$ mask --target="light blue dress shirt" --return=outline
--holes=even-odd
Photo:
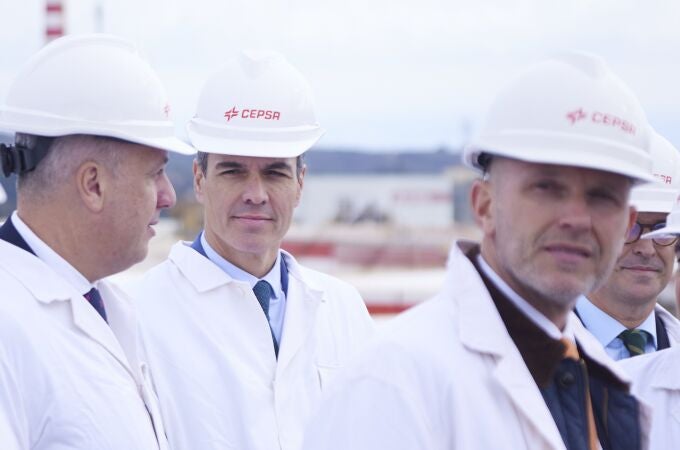
[[[201,232],[201,245],[202,245],[207,257],[233,279],[248,283],[252,289],[259,280],[265,280],[272,286],[273,292],[269,307],[269,320],[270,326],[278,343],[280,344],[282,335],[285,312],[286,298],[282,288],[281,277],[281,259],[283,255],[279,252],[275,263],[271,270],[263,277],[259,279],[251,274],[232,264],[216,252],[209,244],[205,238],[205,234]]]
[[[576,305],[576,310],[586,328],[604,346],[605,350],[610,357],[615,360],[619,360],[629,358],[630,354],[623,342],[618,336],[626,327],[595,305],[585,296],[580,296]],[[653,353],[657,348],[656,320],[654,310],[641,325],[637,328],[646,332],[652,337],[648,339],[645,348],[645,353]]]

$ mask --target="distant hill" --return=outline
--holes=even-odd
[[[368,174],[372,173],[389,174],[435,174],[440,173],[448,167],[460,164],[460,154],[446,149],[440,149],[435,151],[410,151],[382,153],[369,152],[357,150],[312,150],[305,155],[306,162],[311,173],[316,174]]]
[[[305,154],[305,161],[308,167],[308,173],[316,175],[325,174],[437,174],[449,167],[460,164],[460,153],[446,149],[440,149],[433,151],[406,151],[384,152],[379,153],[358,150],[314,149]],[[171,155],[167,168],[168,176],[174,184],[178,199],[188,199],[193,198],[192,175],[192,156]],[[0,216],[4,216],[10,213],[15,207],[15,176],[5,180],[0,174],[1,182],[8,194],[8,202],[0,207]]]

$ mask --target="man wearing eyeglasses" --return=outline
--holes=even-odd
[[[677,150],[665,139],[654,132],[650,151],[653,161],[653,173],[660,183],[638,187],[632,190],[631,203],[639,210],[636,222],[629,232],[622,252],[618,258],[613,272],[604,284],[586,297],[580,297],[575,310],[586,327],[602,344],[611,358],[619,360],[680,344],[680,322],[657,302],[657,298],[669,282],[673,271],[675,246],[679,236],[668,234],[657,235],[651,239],[641,238],[642,234],[664,228],[668,214],[672,208],[680,186],[680,159]]]
[[[680,437],[680,417],[677,413],[680,409],[680,383],[677,375],[680,370],[680,345],[675,345],[670,350],[646,355],[639,358],[631,358],[621,361],[620,365],[624,368],[633,381],[632,390],[649,405],[655,410],[650,435],[649,449],[664,449],[677,448]],[[680,204],[677,200],[667,219],[667,226],[645,236],[649,238],[680,235]],[[675,248],[677,255],[678,247],[676,242]],[[679,283],[676,282],[676,294]]]

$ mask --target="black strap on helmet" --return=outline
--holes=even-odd
[[[35,143],[31,148],[20,145],[9,146],[4,144],[0,144],[0,162],[2,167],[2,171],[5,177],[9,177],[13,173],[20,175],[32,171],[43,158],[46,154],[52,143],[55,138],[38,136]]]

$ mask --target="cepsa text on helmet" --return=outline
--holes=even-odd
[[[652,175],[659,180],[662,184],[672,184],[672,177],[671,175],[657,174],[656,173]]]
[[[224,113],[224,117],[229,121],[234,117],[238,117],[242,119],[250,119],[273,120],[280,120],[280,112],[278,111],[259,109],[242,109],[240,112],[235,106],[228,110]]]
[[[636,135],[636,129],[633,124],[615,115],[597,111],[590,113],[581,108],[566,113],[566,118],[574,125],[580,121],[588,119],[593,123],[618,128],[624,132],[632,135]]]

